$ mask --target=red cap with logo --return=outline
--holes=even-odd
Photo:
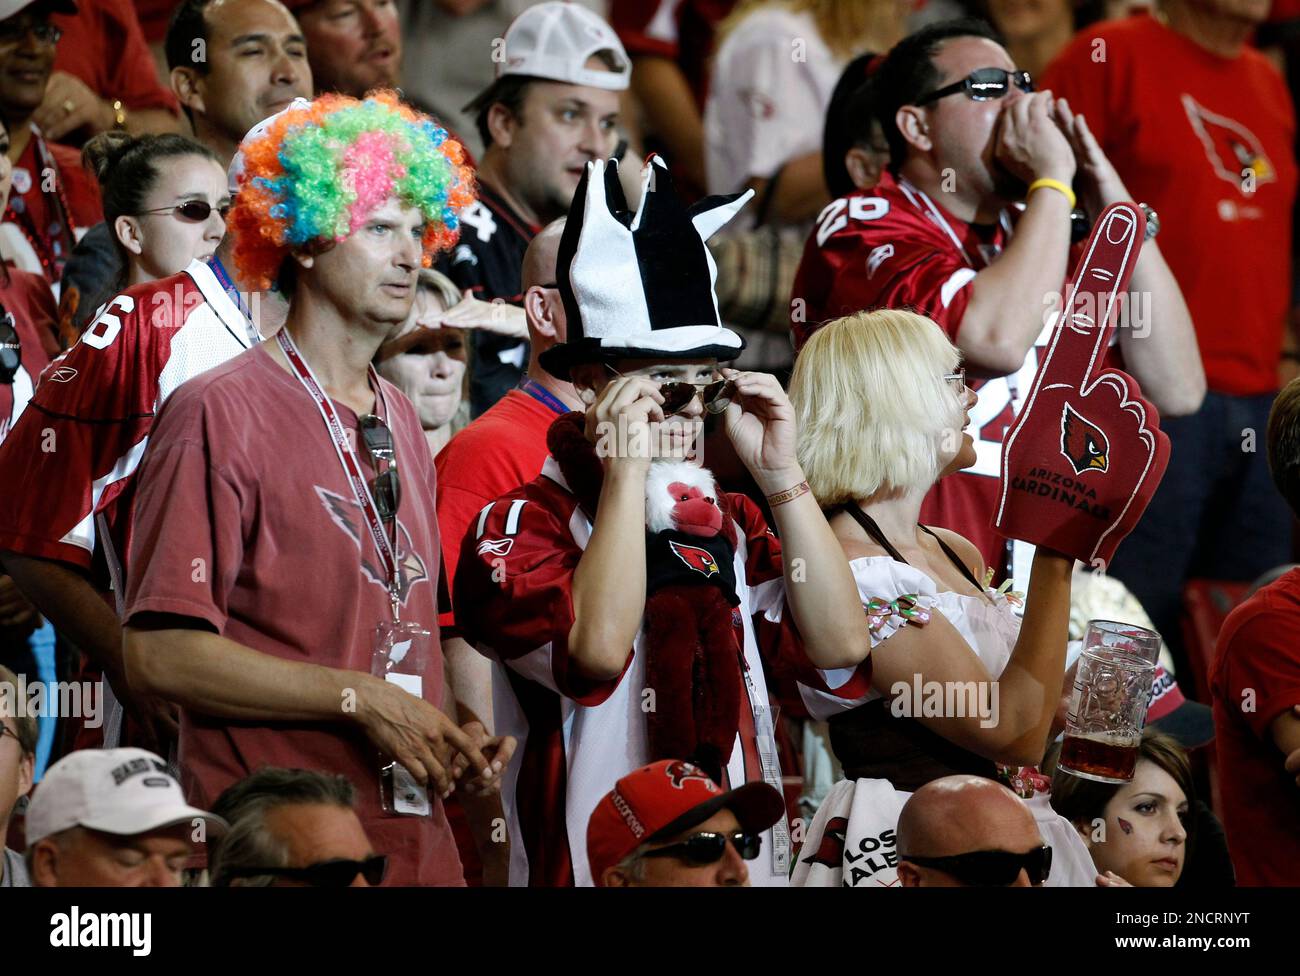
[[[706,820],[724,807],[733,813],[744,831],[763,832],[784,815],[784,801],[780,792],[763,782],[747,783],[731,791],[723,791],[703,770],[682,760],[661,760],[625,775],[597,805],[589,820],[587,836],[588,860],[593,880],[600,887],[605,870],[618,864],[642,844],[670,838]]]

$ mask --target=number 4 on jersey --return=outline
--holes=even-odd
[[[463,225],[473,228],[480,242],[488,242],[497,230],[497,225],[490,210],[479,201],[477,201],[462,209],[460,213],[460,220]]]

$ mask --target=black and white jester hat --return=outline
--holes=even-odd
[[[576,191],[557,252],[557,281],[567,316],[568,340],[541,353],[540,365],[557,378],[568,379],[573,365],[629,358],[649,358],[664,362],[708,358],[734,360],[746,345],[740,335],[721,326],[715,292],[716,266],[705,242],[743,207],[754,192],[707,197],[687,208],[674,192],[665,162],[651,155],[642,171],[642,193],[639,209],[629,212],[614,160],[589,162]]]

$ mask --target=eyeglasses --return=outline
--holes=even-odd
[[[731,833],[702,832],[693,835],[682,842],[646,852],[642,857],[675,857],[693,865],[700,866],[717,863],[723,856],[729,841],[743,860],[753,860],[760,855],[762,837],[758,833],[739,831]]]
[[[0,319],[0,384],[12,384],[16,374],[21,365],[21,343],[16,327],[14,316],[6,311]]]
[[[30,16],[13,17],[0,23],[0,45],[7,45],[20,42],[30,33],[43,43],[49,45],[56,45],[62,35],[62,29],[45,20],[36,20]]]
[[[400,488],[393,436],[390,429],[382,419],[372,414],[360,416],[359,421],[364,444],[377,471],[381,460],[387,467],[369,483],[378,513],[385,522],[390,523],[395,519],[400,502]]]
[[[687,409],[696,396],[700,396],[704,410],[711,414],[722,414],[735,396],[735,383],[728,380],[719,378],[703,383],[695,383],[676,381],[659,385],[659,391],[664,399],[662,409],[665,417],[676,415]],[[620,373],[607,363],[605,367],[618,376],[625,376],[630,374]]]
[[[967,389],[966,380],[966,372],[963,367],[954,372],[946,375],[943,378],[959,397],[963,395]]]
[[[231,208],[231,204],[227,203],[214,207],[205,201],[197,200],[192,200],[175,206],[143,211],[139,215],[151,215],[166,214],[173,215],[188,222],[199,223],[206,221],[215,209],[224,221]]]
[[[974,101],[985,101],[999,99],[1007,95],[1013,84],[1022,91],[1028,93],[1035,90],[1030,72],[1022,70],[1011,70],[990,67],[977,69],[961,80],[932,92],[917,100],[916,105],[923,106],[953,94],[964,93]]]
[[[222,871],[222,876],[227,879],[270,876],[298,881],[312,887],[328,888],[349,887],[360,873],[371,886],[379,886],[385,878],[388,860],[387,855],[374,855],[363,860],[331,859],[300,868],[278,867],[239,867]]]
[[[1049,876],[1052,859],[1052,848],[1047,844],[1024,853],[1015,853],[997,850],[971,852],[957,855],[934,857],[900,855],[899,860],[944,871],[966,884],[974,886],[1008,886],[1014,883],[1023,869],[1027,874],[1030,884],[1036,886],[1044,884]]]

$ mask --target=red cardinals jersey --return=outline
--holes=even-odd
[[[97,539],[102,541],[111,572],[116,572],[129,536],[129,505],[125,500],[147,443],[156,410],[181,383],[225,361],[252,344],[251,328],[204,263],[194,262],[181,274],[130,288],[110,302],[71,349],[47,368],[30,402],[0,449],[0,481],[6,485],[9,504],[0,508],[0,548],[30,556],[61,560],[90,569]],[[106,526],[111,540],[99,535]]]
[[[593,885],[587,858],[586,835],[591,812],[619,778],[650,762],[645,712],[655,707],[654,689],[646,687],[643,626],[622,675],[609,681],[590,681],[577,672],[566,645],[574,620],[571,595],[572,577],[593,528],[554,458],[548,458],[539,477],[483,509],[465,538],[453,592],[456,622],[466,638],[494,661],[494,716],[497,734],[515,735],[520,746],[505,775],[501,791],[511,837],[510,884],[542,886]],[[780,545],[752,501],[741,495],[726,495],[739,540],[733,560],[740,603],[733,618],[743,627],[743,664],[753,689],[741,706],[740,731],[726,773],[732,785],[763,779],[758,750],[776,748],[769,734],[760,736],[750,701],[768,704],[764,660],[802,656],[793,629],[763,625],[761,654],[752,616],[773,610],[785,600]],[[767,830],[759,859],[748,865],[753,885],[785,885],[786,873],[773,867],[773,830]]]
[[[996,225],[973,225],[953,216],[919,188],[886,172],[877,186],[835,200],[823,210],[808,241],[795,279],[792,327],[798,347],[825,321],[864,310],[903,307],[932,318],[955,344],[970,295],[968,284],[1001,253],[1012,232],[1017,211],[1004,209]],[[988,567],[1003,566],[1008,543],[991,529],[1003,440],[1036,373],[1039,349],[1049,338],[1051,317],[1019,370],[1006,376],[969,381],[979,400],[970,411],[970,428],[977,456],[973,466],[939,481],[927,496],[920,515],[923,522],[953,529],[974,542]]]
[[[877,186],[833,201],[823,210],[807,245],[795,280],[793,329],[798,346],[823,322],[863,310],[905,307],[934,319],[955,342],[969,298],[968,283],[1001,252],[1012,228],[1010,215],[1004,212],[998,224],[980,227],[955,218],[909,182],[886,172]],[[977,461],[969,470],[941,480],[927,497],[921,513],[922,521],[953,529],[975,542],[988,566],[1002,565],[1006,542],[989,527],[996,489],[1002,438],[1014,417],[1015,405],[1031,383],[1036,360],[1032,351],[1019,371],[1008,376],[970,383],[979,395],[968,430],[975,442]]]

